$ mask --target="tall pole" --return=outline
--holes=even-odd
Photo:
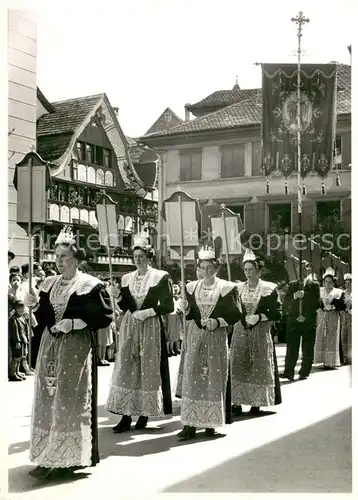
[[[298,27],[297,35],[298,39],[297,60],[297,149],[297,156],[298,160],[297,169],[297,184],[298,206],[298,217],[299,233],[302,234],[302,189],[301,166],[301,87],[301,47],[302,27],[304,24],[309,22],[309,19],[304,17],[303,13],[301,10],[296,17],[291,19],[291,21],[296,23]],[[303,287],[302,252],[302,249],[300,245],[299,252],[299,287],[301,291]],[[304,318],[302,312],[302,300],[300,297],[299,302],[299,317],[296,319],[300,322],[304,322]]]
[[[180,249],[181,271],[181,296],[184,301],[186,299],[185,290],[185,282],[184,259],[184,232],[183,217],[182,202],[182,198],[180,195],[178,198],[179,203],[180,221]],[[183,334],[185,340],[186,338],[186,318],[185,311],[183,311]]]
[[[226,262],[227,266],[228,281],[231,281],[231,271],[229,259],[228,237],[227,233],[227,229],[226,220],[224,212],[222,212],[222,217],[224,229],[225,243]]]
[[[105,210],[106,227],[107,239],[107,249],[109,262],[109,266],[110,284],[112,288],[114,286],[113,279],[113,273],[112,260],[110,240],[110,232],[108,214],[108,206],[105,199],[103,199],[103,203]],[[113,312],[113,319],[115,339],[117,339],[117,333],[116,310],[116,303],[115,299],[112,295],[111,298],[111,304]]]
[[[29,160],[29,211],[28,234],[28,249],[29,271],[29,294],[33,293],[32,292],[33,270],[33,233],[32,235],[33,227],[32,229],[33,221],[33,159],[32,156]],[[28,353],[29,363],[30,368],[32,364],[31,358],[32,354],[32,309],[33,308],[29,307],[29,319],[28,321],[29,335]]]

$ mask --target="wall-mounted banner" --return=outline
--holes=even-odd
[[[268,177],[272,175],[282,175],[287,178],[297,169],[298,159],[298,132],[297,107],[298,99],[297,64],[262,64],[262,138],[263,142],[262,157],[263,172]],[[301,141],[301,174],[302,178],[312,173],[323,179],[329,174],[333,165],[333,158],[335,135],[336,109],[336,91],[337,69],[335,64],[302,64],[300,74],[301,78],[300,91]]]

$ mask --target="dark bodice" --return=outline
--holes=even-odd
[[[157,315],[162,316],[174,311],[174,303],[171,286],[169,280],[169,276],[167,273],[159,277],[158,275],[159,280],[150,287],[144,300],[139,310],[145,310],[143,309],[153,308]],[[121,298],[118,303],[118,305],[123,312],[129,311],[133,312],[137,310],[137,305],[135,300],[130,291],[129,284],[126,280],[122,280],[121,293]]]
[[[226,293],[220,293],[216,304],[209,317],[209,318],[216,319],[223,318],[228,325],[234,325],[240,318],[240,312],[237,306],[237,289],[235,285]],[[201,324],[201,313],[195,297],[195,290],[198,282],[189,284],[192,286],[186,288],[186,296],[189,306],[189,312],[186,316],[186,320],[194,320],[198,328],[204,329]],[[228,282],[221,280],[226,287],[230,286]]]
[[[112,309],[110,303],[110,298],[106,292],[105,287],[102,283],[98,283],[90,290],[86,293],[79,295],[74,291],[70,297],[65,311],[63,315],[63,319],[80,319],[85,322],[90,330],[94,331],[109,326],[112,321]],[[50,301],[50,292],[53,285],[47,290],[41,290],[40,295],[39,308],[34,312],[39,325],[38,327],[42,332],[46,326],[50,329],[55,323],[55,313]]]
[[[256,309],[254,314],[261,315],[265,315],[268,321],[274,321],[272,322],[280,321],[282,317],[282,306],[276,289],[276,285],[273,283],[261,281],[261,295],[258,301]],[[242,313],[241,321],[246,328],[247,326],[245,323],[245,318],[248,313],[247,313],[245,305],[242,299],[242,294],[244,287],[245,283],[239,284],[239,296],[240,306]]]

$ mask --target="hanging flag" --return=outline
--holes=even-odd
[[[267,177],[271,175],[282,175],[287,179],[293,171],[297,171],[298,157],[297,84],[297,65],[287,64],[262,64],[262,71],[263,101],[262,108],[262,122],[263,156],[262,161],[264,173]],[[304,179],[309,173],[313,172],[323,179],[329,174],[333,165],[333,159],[336,113],[335,97],[336,93],[336,64],[303,64],[301,68],[300,102],[301,128],[301,175]]]

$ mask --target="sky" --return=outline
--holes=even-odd
[[[37,84],[50,102],[100,93],[106,93],[112,105],[119,108],[119,121],[126,135],[136,137],[143,136],[168,105],[183,119],[185,103],[195,103],[216,90],[233,88],[237,76],[241,88],[261,87],[261,70],[254,62],[296,62],[297,27],[291,20],[301,9],[310,22],[303,27],[302,46],[303,53],[302,62],[323,62],[336,61],[349,64],[350,59],[347,47],[352,41],[354,0],[333,2],[315,0],[215,0],[118,0],[114,3],[108,0],[86,1],[74,0],[55,3],[50,2],[38,4],[38,65]]]

